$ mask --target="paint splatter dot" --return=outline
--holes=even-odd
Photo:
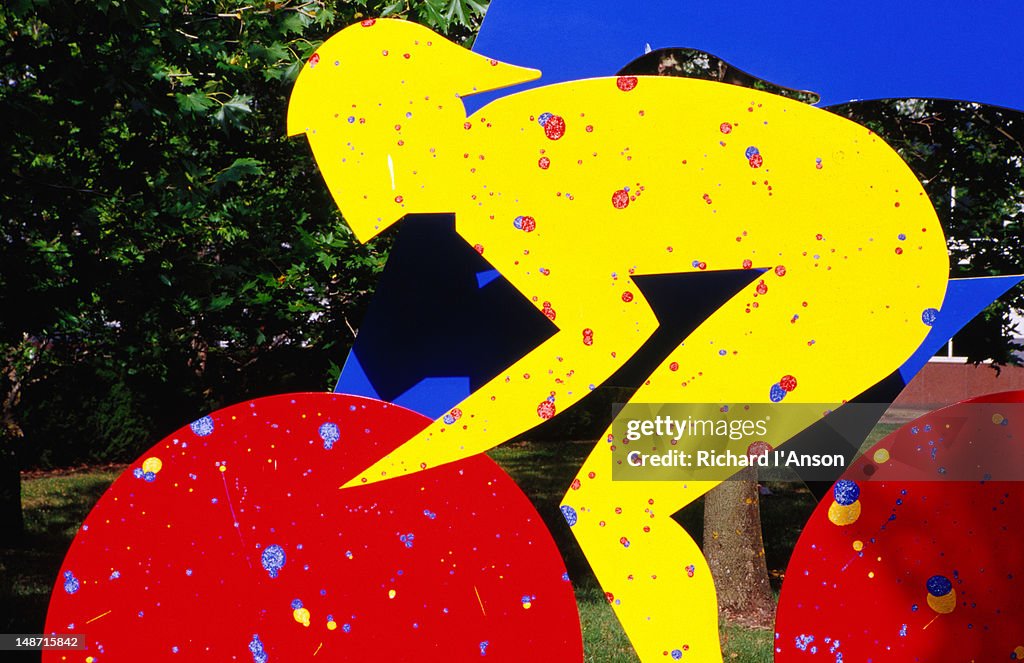
[[[562,505],[560,508],[561,512],[567,523],[571,527],[575,525],[577,521],[577,514],[575,510],[570,506],[566,505]]]
[[[833,502],[828,511],[828,517],[831,522],[838,526],[847,526],[853,524],[858,520],[861,513],[861,504],[858,500],[848,506],[844,506],[838,502]]]
[[[733,129],[732,124],[728,122],[724,122],[720,124],[719,130],[723,134],[730,134]]]
[[[190,428],[195,435],[201,437],[207,436],[213,433],[214,429],[214,422],[211,416],[206,416],[191,423]]]
[[[253,658],[253,663],[267,663],[268,659],[268,656],[265,651],[264,646],[260,640],[258,634],[253,634],[252,639],[248,646]]]
[[[537,408],[537,415],[542,419],[546,420],[552,418],[556,412],[555,404],[550,400],[545,400],[540,403]]]
[[[792,392],[797,386],[797,381],[795,377],[791,375],[785,375],[780,379],[779,384],[782,389],[787,392]]]
[[[616,84],[619,90],[628,92],[636,88],[638,82],[638,78],[633,76],[619,76],[616,81]]]
[[[632,293],[628,291],[625,291],[621,296],[622,301],[628,303],[632,301],[634,297]]]
[[[530,216],[517,216],[514,220],[513,224],[516,228],[528,233],[533,232],[536,228],[536,222],[534,218]]]
[[[323,442],[323,448],[327,450],[331,450],[333,446],[340,438],[340,429],[334,422],[326,422],[320,426],[318,432]]]
[[[937,308],[926,308],[922,313],[921,319],[924,324],[928,326],[933,326],[937,320],[939,312]]]
[[[953,588],[952,583],[947,577],[940,575],[935,575],[928,579],[926,583],[926,587],[929,594],[936,597],[941,597],[950,593]]]
[[[538,161],[538,165],[540,168],[545,170],[549,168],[551,163],[550,158],[546,157],[541,157]]]
[[[285,552],[281,546],[276,544],[273,544],[265,548],[261,556],[261,563],[264,569],[267,571],[270,578],[276,578],[286,562],[286,557]]]
[[[79,591],[80,587],[80,581],[75,577],[71,571],[64,571],[64,577],[65,581],[63,586],[66,593],[72,595]]]
[[[546,117],[541,123],[544,129],[546,137],[551,140],[558,140],[564,136],[566,129],[566,124],[564,119],[557,115],[546,113],[541,115],[541,119]]]
[[[838,480],[834,486],[833,491],[836,502],[844,506],[850,506],[859,499],[860,489],[856,482],[849,480]]]
[[[627,207],[630,201],[628,192],[620,189],[614,192],[611,199],[613,207],[617,209],[623,209]]]

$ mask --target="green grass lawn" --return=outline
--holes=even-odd
[[[25,477],[22,483],[22,501],[27,530],[25,540],[16,545],[8,541],[0,542],[0,633],[42,633],[49,596],[65,554],[76,532],[93,506],[107,488],[119,475],[124,466],[106,466],[72,471],[57,472]]]
[[[23,482],[23,502],[28,532],[25,542],[15,548],[3,542],[0,554],[0,632],[42,632],[48,598],[65,553],[77,529],[93,505],[124,467],[109,466],[71,471],[28,475]],[[559,501],[594,443],[544,443],[514,442],[495,449],[490,455],[507,470],[531,499],[557,542],[575,586],[588,662],[614,663],[638,660],[559,511]],[[772,483],[772,493],[761,501],[766,558],[776,592],[781,583],[788,559],[803,526],[816,504],[812,496],[801,483]],[[725,624],[721,631],[724,659],[741,663],[769,663],[772,659],[772,631]],[[700,499],[675,516],[699,544],[702,537],[703,503]],[[887,431],[876,430],[871,439],[876,442]]]

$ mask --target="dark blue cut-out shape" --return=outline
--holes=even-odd
[[[454,215],[418,215],[405,218],[356,339],[334,391],[372,397],[395,403],[435,419],[556,332],[557,328],[454,231]]]
[[[823,106],[860,99],[919,97],[962,99],[1024,110],[1024,62],[1019,46],[1024,17],[1024,3],[1014,0],[971,3],[960,0],[869,0],[843,3],[808,0],[767,3],[762,0],[734,0],[730,2],[694,2],[674,0],[595,0],[570,3],[545,0],[492,0],[473,49],[492,58],[542,70],[541,80],[501,91],[467,97],[467,106],[476,110],[489,100],[530,87],[569,80],[613,75],[624,64],[644,54],[646,48],[686,47],[706,51],[762,79],[791,88],[820,92]]]
[[[638,388],[681,342],[721,306],[763,273],[765,269],[750,269],[646,275],[633,275],[632,279],[649,304],[660,325],[652,335],[630,359],[603,384],[610,386]]]

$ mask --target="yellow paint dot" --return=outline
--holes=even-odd
[[[991,419],[993,424],[1000,425],[1004,420],[1004,416],[998,413],[993,414]]]
[[[396,594],[396,590],[392,589],[388,591],[388,598],[391,599],[395,598]]]
[[[955,588],[947,594],[940,597],[936,597],[930,594],[927,595],[927,604],[936,612],[942,614],[949,614],[955,609],[957,600]]]
[[[327,629],[331,631],[335,630],[337,627],[337,623],[333,621],[328,621],[327,624]]]
[[[226,465],[222,465],[219,467],[219,471],[222,472],[226,472]]]
[[[868,575],[869,578],[874,578],[875,575],[874,572],[869,572]]]
[[[1024,646],[1018,646],[1013,652],[1016,656],[1018,660],[1024,660]]]
[[[162,468],[162,461],[156,457],[149,457],[143,462],[142,466],[143,472],[153,472],[154,474],[159,473]]]
[[[86,663],[94,663],[95,659],[93,658],[95,657],[89,656],[85,658]]]
[[[863,549],[864,545],[862,541],[858,540],[855,540],[852,545],[854,550],[858,552],[859,552]]]
[[[890,454],[888,450],[883,448],[875,451],[873,455],[873,460],[877,463],[881,464],[887,462],[890,458]]]
[[[848,506],[844,506],[835,501],[830,507],[828,513],[828,517],[831,522],[838,526],[847,526],[857,521],[861,513],[861,504],[859,500]]]
[[[293,617],[296,622],[301,623],[305,627],[309,627],[311,618],[310,613],[307,608],[298,608],[293,611]]]
[[[531,602],[527,601],[523,602],[522,603],[522,607],[527,610],[531,608],[532,604]]]

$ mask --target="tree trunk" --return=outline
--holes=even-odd
[[[732,479],[724,482],[706,494],[704,505],[704,528],[703,547],[715,584],[721,618],[751,626],[771,627],[774,621],[775,604],[765,560],[759,506],[759,498],[756,468],[747,468]]]

